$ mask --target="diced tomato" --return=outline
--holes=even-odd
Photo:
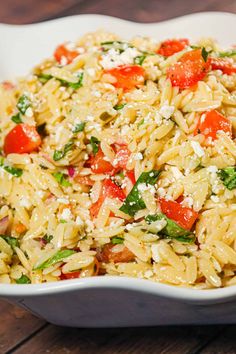
[[[210,62],[212,70],[220,70],[224,73],[223,74],[231,75],[235,73],[236,73],[236,64],[232,61],[230,59],[222,58],[215,58],[211,57],[210,60]]]
[[[109,70],[105,70],[105,73],[109,74],[114,77],[115,81],[116,80],[113,84],[115,87],[124,89],[126,91],[131,90],[138,86],[142,85],[144,83],[145,75],[145,71],[141,66],[137,65],[123,65],[115,68],[113,68]]]
[[[166,57],[172,56],[174,54],[181,51],[187,46],[189,45],[189,40],[187,39],[169,39],[161,43],[161,45],[157,53]]]
[[[188,88],[194,85],[199,81],[203,79],[209,70],[210,66],[210,62],[208,58],[206,63],[203,58],[201,49],[195,49],[184,54],[178,61],[178,62],[170,66],[167,70],[167,76],[170,80],[173,86],[177,86],[182,89]]]
[[[106,198],[108,197],[111,198],[117,198],[122,201],[124,201],[126,197],[122,189],[117,185],[109,179],[105,179],[103,182],[103,183],[99,199],[91,206],[90,211],[91,216],[94,218],[97,216],[101,206]]]
[[[100,266],[100,264],[97,258],[95,256],[94,265],[94,272],[93,276],[97,276],[99,272]]]
[[[116,245],[114,245],[111,243],[108,244],[105,244],[100,254],[101,261],[106,263],[111,262],[117,263],[120,262],[129,262],[134,260],[135,259],[135,255],[126,247],[124,245],[122,251],[116,252]]]
[[[184,197],[185,196],[181,195],[177,198],[179,199],[176,199],[177,204],[178,203],[182,203],[184,199]]]
[[[214,141],[217,137],[217,133],[219,130],[223,131],[231,136],[232,134],[232,126],[230,120],[215,110],[214,110],[206,112],[201,118],[200,118],[197,126],[195,130],[194,134],[202,134],[207,138],[211,137]]]
[[[134,170],[126,170],[125,173],[125,175],[129,178],[133,185],[136,183],[135,175]]]
[[[11,89],[15,88],[15,86],[12,82],[8,81],[4,81],[3,83],[2,81],[3,88],[7,90],[13,90]]]
[[[91,159],[91,171],[94,173],[110,173],[114,172],[115,168],[114,167],[110,162],[105,160],[105,156],[100,146],[99,149],[95,156],[94,155]]]
[[[78,278],[80,277],[80,273],[82,272],[78,271],[75,271],[73,272],[65,273],[61,273],[60,278],[62,280],[73,279]]]
[[[62,44],[57,47],[54,53],[54,57],[61,65],[64,58],[65,58],[67,62],[67,64],[69,64],[80,54],[77,51],[73,50],[69,50]]]
[[[114,166],[116,167],[120,167],[122,169],[126,169],[126,166],[129,158],[131,154],[130,150],[128,149],[127,145],[119,145],[117,149],[116,148],[116,153]]]
[[[41,144],[41,138],[37,131],[35,127],[27,124],[17,124],[6,136],[4,142],[4,153],[7,155],[11,153],[19,153],[17,154],[29,153],[34,151],[38,149],[38,148]]]
[[[177,224],[185,229],[190,230],[198,217],[198,213],[193,210],[193,209],[186,207],[185,207],[178,203],[177,202],[164,199],[159,199],[160,206],[163,213],[169,218],[175,221]]]
[[[74,177],[74,181],[80,184],[88,186],[93,186],[94,182],[95,181],[93,181],[87,176],[77,175]]]

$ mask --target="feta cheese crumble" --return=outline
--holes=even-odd
[[[100,62],[101,66],[106,70],[108,70],[116,67],[121,65],[132,64],[133,64],[134,58],[138,56],[140,54],[138,50],[136,48],[132,48],[128,47],[125,51],[121,53],[117,50],[113,48],[110,49],[107,53],[102,56],[102,60]]]

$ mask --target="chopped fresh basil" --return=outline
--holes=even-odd
[[[69,153],[70,149],[71,151],[74,145],[74,143],[75,142],[71,141],[65,145],[63,149],[64,150],[55,150],[53,156],[54,161],[58,161],[62,159],[67,153],[68,151]]]
[[[11,119],[14,123],[19,124],[24,122],[22,121],[20,112],[16,113],[18,114],[12,116]]]
[[[71,183],[65,178],[68,177],[64,174],[60,172],[55,172],[57,173],[53,173],[53,175],[59,184],[63,186],[63,187],[67,187],[71,186]]]
[[[195,237],[193,233],[181,227],[176,223],[172,220],[168,218],[165,214],[159,213],[160,214],[148,215],[145,219],[145,221],[149,224],[156,221],[160,220],[164,220],[168,223],[166,225],[159,233],[167,237],[175,239],[178,241],[185,243],[192,243],[195,241]]]
[[[123,108],[125,108],[123,107],[127,104],[125,103],[121,104],[123,103],[119,104],[118,104],[113,107],[115,110],[121,110]]]
[[[4,159],[1,155],[0,157],[0,166],[1,168],[4,164]]]
[[[40,265],[34,268],[34,270],[42,270],[51,266],[59,262],[64,260],[64,258],[66,258],[70,256],[75,253],[77,253],[73,250],[59,250],[58,252]]]
[[[218,173],[218,175],[226,188],[230,190],[232,190],[236,188],[236,167],[226,167],[228,168],[221,169]]]
[[[236,56],[236,51],[235,49],[231,49],[233,50],[222,52],[221,52],[218,54],[220,58],[221,57],[231,57]]]
[[[150,185],[154,185],[156,182],[160,173],[160,171],[156,170],[152,170],[148,172],[143,172],[139,177],[137,181],[128,195],[120,209],[123,212],[131,216],[134,216],[137,211],[147,208],[142,198],[138,189],[139,185],[143,184]]]
[[[67,221],[63,219],[60,219],[60,223],[65,224],[63,223],[67,223]]]
[[[58,78],[55,78],[60,81],[62,85],[73,88],[75,90],[81,87],[82,87],[83,83],[83,72],[82,72],[80,73],[79,73],[77,77],[78,77],[78,81],[76,83],[65,81],[67,80],[63,80]]]
[[[26,275],[22,274],[20,278],[16,279],[16,283],[19,284],[30,284],[31,282],[31,281]]]
[[[22,169],[9,166],[4,166],[4,170],[16,177],[18,177],[22,176],[23,172],[23,170]]]
[[[42,239],[43,239],[45,243],[50,243],[53,238],[53,235],[49,235],[45,234]]]
[[[202,57],[205,62],[207,62],[207,60],[209,53],[205,48],[206,47],[203,47],[201,53]]]
[[[75,133],[82,132],[84,129],[86,124],[85,122],[81,122],[81,123],[76,124],[73,129],[72,132]]]
[[[44,74],[42,73],[38,75],[37,76],[40,82],[44,84],[45,83],[50,80],[53,76],[49,74]]]
[[[202,47],[195,45],[190,45],[190,48],[193,49],[200,49]]]
[[[6,241],[11,247],[14,250],[15,247],[19,247],[19,243],[18,239],[13,237],[4,235],[0,235],[0,237]]]
[[[25,114],[26,110],[31,106],[31,102],[29,98],[25,95],[22,95],[19,99],[17,105],[18,110],[19,108],[20,113]]]
[[[138,123],[138,127],[139,127],[144,124],[144,118]]]
[[[140,55],[134,58],[134,63],[141,66],[146,58],[148,56],[144,55]]]
[[[123,244],[124,240],[124,238],[120,237],[116,236],[118,237],[114,237],[111,239],[111,243],[114,244]]]
[[[91,143],[93,153],[94,155],[98,152],[99,148],[100,142],[96,137],[92,136],[90,140],[90,145]]]
[[[128,48],[132,48],[133,46],[126,42],[116,41],[108,41],[106,42],[102,42],[101,44],[103,53],[104,52],[106,52],[113,48],[113,49],[117,50],[120,54],[126,50]]]

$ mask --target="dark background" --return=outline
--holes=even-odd
[[[3,301],[0,301],[0,354],[5,353],[31,354],[48,353],[68,354],[72,353],[95,354],[108,354],[112,353],[131,354],[158,353],[189,354],[236,353],[236,326],[186,326],[118,329],[74,329],[52,326],[22,310],[15,307]],[[86,13],[97,13],[115,16],[135,21],[146,22],[159,21],[195,12],[206,11],[226,11],[236,13],[236,0],[207,0],[203,1],[177,0],[77,0],[0,0],[0,22],[16,24],[22,24],[42,21],[63,16]],[[223,22],[219,26],[224,26]]]

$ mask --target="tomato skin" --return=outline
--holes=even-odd
[[[91,171],[94,173],[110,173],[114,171],[115,170],[113,165],[108,161],[107,162],[104,158],[105,156],[100,146],[99,149],[95,156],[94,155],[91,159]]]
[[[83,185],[89,186],[93,186],[94,182],[95,181],[93,181],[87,176],[77,175],[73,178],[75,182]]]
[[[117,149],[116,150],[115,163],[113,164],[117,167],[120,167],[122,169],[126,169],[126,166],[131,154],[130,150],[128,149],[127,145],[119,145]]]
[[[137,65],[123,65],[112,69],[106,70],[104,72],[113,76],[116,81],[116,82],[112,84],[117,88],[121,88],[126,91],[132,90],[133,89],[138,86],[142,85],[144,82],[145,75],[145,71],[141,66]]]
[[[58,63],[59,62],[61,64],[63,58],[66,58],[67,62],[67,64],[69,64],[80,54],[77,51],[73,50],[69,50],[65,47],[66,46],[62,44],[58,46],[54,52],[54,57]]]
[[[126,197],[122,189],[117,185],[109,179],[105,179],[103,182],[102,188],[99,199],[92,205],[90,209],[90,213],[93,218],[97,217],[99,211],[101,206],[107,197],[112,198],[117,198],[123,202],[124,201]]]
[[[79,271],[74,271],[76,272],[65,273],[61,273],[60,278],[60,280],[64,280],[71,279],[79,278],[80,277],[80,273],[82,272]]]
[[[188,88],[194,85],[205,77],[210,68],[210,61],[209,59],[205,62],[202,56],[201,49],[196,49],[185,53],[178,61],[178,62],[170,66],[167,70],[167,78],[169,78],[173,86],[177,86],[182,89]]]
[[[212,70],[220,70],[224,73],[223,74],[231,75],[235,73],[236,73],[236,64],[227,59],[219,58],[210,58],[210,62]]]
[[[125,175],[129,178],[133,185],[136,183],[135,175],[134,170],[126,170],[125,173]]]
[[[167,217],[175,221],[177,224],[185,229],[190,230],[198,217],[198,213],[193,210],[193,209],[186,207],[185,207],[178,203],[177,202],[164,199],[159,199],[161,210]]]
[[[37,131],[35,127],[27,124],[22,123],[15,126],[6,136],[4,142],[4,147],[3,145],[4,153],[7,155],[11,153],[19,153],[17,154],[30,153],[38,149],[38,148],[41,144],[41,138]]]
[[[184,38],[185,39],[167,39],[167,40],[162,42],[160,47],[157,53],[166,57],[172,56],[174,54],[181,51],[187,46],[189,45],[189,40]]]
[[[117,263],[122,262],[129,262],[134,260],[135,258],[134,254],[126,247],[124,246],[123,250],[119,252],[114,252],[112,251],[113,249],[116,245],[114,245],[111,243],[107,244],[105,244],[100,254],[101,260],[102,261],[106,263],[111,262]]]
[[[207,138],[212,138],[212,140],[218,139],[217,138],[217,133],[220,129],[231,136],[232,134],[232,126],[230,120],[225,117],[221,114],[215,110],[213,110],[205,113],[205,117],[204,118],[200,118],[197,126],[194,133],[195,135],[199,133],[204,135]]]

